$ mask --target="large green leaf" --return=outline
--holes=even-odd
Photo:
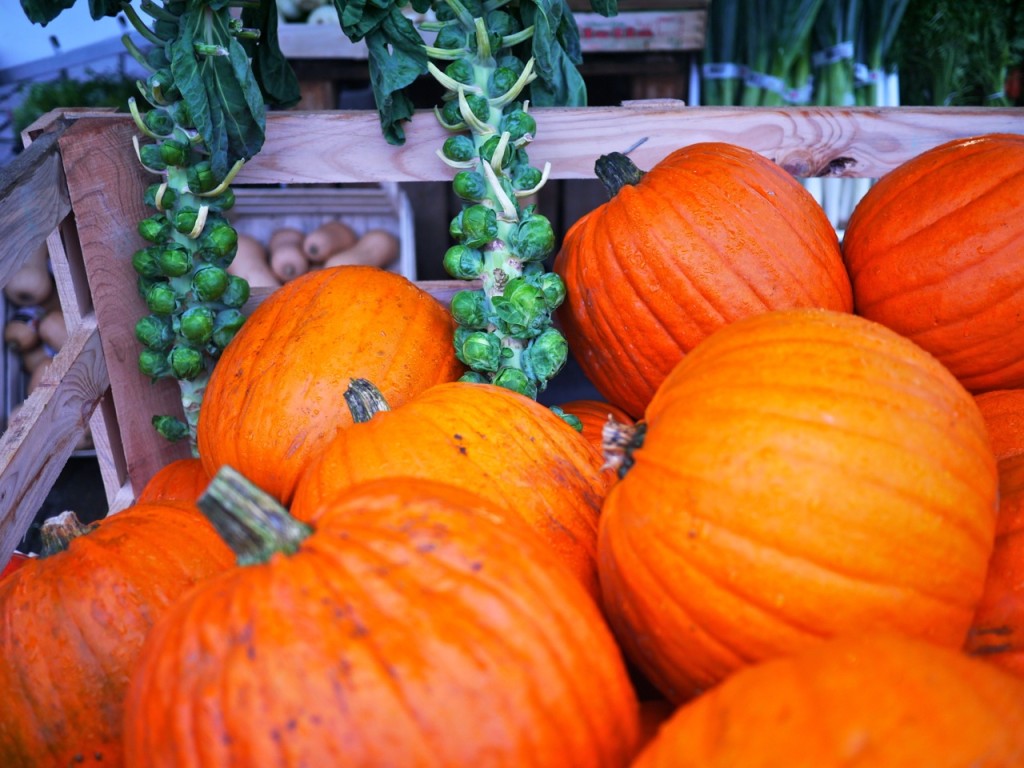
[[[534,0],[521,5],[523,25],[533,25],[532,52],[538,79],[531,84],[531,101],[538,106],[585,106],[587,101],[586,86],[576,66],[582,61],[578,28],[572,14],[563,0]]]
[[[247,27],[260,30],[260,41],[243,44],[251,57],[253,73],[260,88],[265,102],[271,106],[285,108],[292,106],[298,102],[301,96],[298,80],[290,64],[280,48],[278,34],[278,15],[275,2],[265,0],[256,7],[247,6],[242,12],[242,22]]]
[[[44,26],[54,19],[63,11],[75,5],[75,0],[21,0],[22,9],[30,21]]]

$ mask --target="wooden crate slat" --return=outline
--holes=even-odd
[[[51,364],[39,385],[26,400],[0,439],[0,544],[0,562],[5,564],[31,524],[75,448],[85,433],[87,423],[109,384],[106,365],[95,316],[88,316],[79,323]]]

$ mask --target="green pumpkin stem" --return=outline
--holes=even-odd
[[[292,554],[313,531],[309,526],[291,516],[285,507],[230,466],[223,466],[212,479],[207,489],[196,503],[235,554],[239,566],[267,562],[275,553]]]
[[[378,388],[368,380],[361,378],[353,378],[343,395],[354,423],[365,423],[378,413],[390,410],[387,402]]]
[[[57,515],[46,519],[40,528],[41,546],[40,556],[45,558],[60,553],[67,549],[73,539],[88,533],[96,527],[95,523],[86,525],[81,522],[74,511],[65,511]]]
[[[634,463],[633,452],[643,445],[646,429],[646,423],[626,424],[618,421],[610,415],[602,430],[602,448],[605,461],[603,469],[614,469],[620,479],[624,477]]]
[[[599,157],[595,164],[595,172],[611,199],[625,186],[638,184],[646,172],[641,170],[624,153],[612,152]]]

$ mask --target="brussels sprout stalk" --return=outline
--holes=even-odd
[[[454,339],[457,356],[470,368],[464,379],[498,384],[535,399],[565,364],[569,345],[552,323],[552,313],[566,297],[562,278],[543,267],[556,245],[550,221],[521,200],[538,192],[548,177],[550,167],[531,167],[525,147],[534,139],[536,125],[527,100],[521,99],[524,90],[536,77],[533,57],[523,62],[512,53],[512,46],[528,40],[534,31],[504,11],[492,9],[475,18],[459,0],[448,0],[437,9],[437,40],[425,49],[431,59],[448,62],[443,69],[431,60],[426,68],[447,91],[435,113],[439,121],[451,134],[438,151],[439,157],[457,171],[452,187],[464,205],[449,227],[455,243],[445,254],[444,267],[455,278],[479,281],[480,287],[457,291],[450,306],[458,325]]]

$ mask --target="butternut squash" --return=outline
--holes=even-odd
[[[303,244],[303,250],[308,260],[318,263],[323,263],[331,256],[353,246],[359,238],[355,231],[349,226],[339,220],[329,220],[306,235]]]
[[[311,264],[304,254],[301,243],[291,242],[285,242],[270,251],[269,263],[272,272],[283,282],[287,282],[300,276],[309,271]]]
[[[68,335],[63,313],[60,309],[54,309],[43,315],[39,322],[38,333],[42,342],[55,352],[59,352],[66,342]]]
[[[31,306],[43,304],[54,292],[54,286],[53,279],[49,271],[48,251],[44,242],[26,261],[21,267],[12,274],[8,282],[3,289],[5,296],[14,304],[18,306]]]
[[[363,265],[381,268],[387,267],[399,257],[400,249],[400,239],[392,233],[382,229],[371,229],[366,232],[354,245],[330,257],[324,262],[325,266]]]
[[[263,287],[278,288],[282,283],[269,266],[267,249],[260,241],[251,236],[239,233],[236,255],[227,269],[228,273],[241,277],[247,281],[252,288]]]
[[[271,233],[267,243],[268,249],[272,252],[285,243],[296,243],[301,247],[305,237],[305,233],[296,227],[284,226],[275,230]]]

